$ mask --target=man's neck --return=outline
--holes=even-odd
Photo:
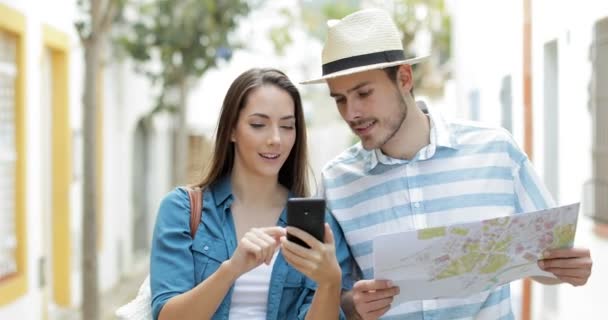
[[[410,160],[424,147],[430,144],[430,120],[426,114],[417,106],[413,99],[405,102],[408,104],[408,111],[407,116],[399,129],[393,137],[381,148],[383,153],[393,158],[406,160]]]

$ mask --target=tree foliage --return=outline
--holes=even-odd
[[[236,29],[240,18],[250,12],[251,2],[240,0],[224,0],[220,1],[208,0],[131,0],[122,17],[122,29],[116,41],[119,47],[137,62],[137,70],[148,76],[158,90],[156,106],[150,114],[149,119],[154,113],[164,110],[171,111],[174,115],[173,184],[187,184],[188,140],[188,130],[186,120],[186,104],[189,90],[193,83],[212,67],[216,66],[219,61],[230,59],[233,51],[238,45],[231,37],[231,32]]]
[[[451,27],[451,21],[450,16],[445,6],[445,0],[394,0],[391,6],[387,8],[386,1],[366,1],[367,6],[383,7],[392,14],[396,24],[402,33],[402,39],[407,58],[422,55],[431,55],[428,62],[414,66],[415,73],[416,91],[431,95],[440,95],[442,91],[445,80],[450,77],[449,60],[451,53],[450,41]],[[361,8],[362,1],[353,0],[343,1],[318,0],[316,1],[299,1],[300,6],[298,14],[288,9],[281,11],[288,22],[284,25],[272,29],[269,35],[278,54],[284,53],[284,48],[290,44],[292,40],[289,36],[289,28],[302,27],[312,36],[322,41],[326,39],[327,29],[326,21],[332,19],[339,19]],[[418,52],[417,40],[423,33],[429,36],[430,42],[424,52]]]
[[[152,82],[160,87],[157,104],[157,108],[165,108],[173,110],[180,107],[176,104],[178,99],[171,99],[172,89],[178,88],[185,81],[189,84],[193,80],[198,78],[220,61],[230,59],[233,51],[238,45],[229,35],[237,27],[238,19],[249,12],[251,6],[247,1],[235,0],[214,1],[210,0],[132,0],[122,16],[122,27],[116,39],[117,44],[132,58],[137,62],[137,70],[150,78]]]

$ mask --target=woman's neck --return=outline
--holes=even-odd
[[[246,204],[247,207],[254,208],[284,206],[287,196],[287,190],[279,184],[277,176],[273,177],[268,177],[253,174],[235,162],[231,175],[232,192],[235,198],[235,201],[241,204]]]

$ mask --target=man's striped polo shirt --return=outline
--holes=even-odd
[[[359,143],[351,147],[326,165],[323,171],[323,190],[328,207],[342,227],[353,254],[361,270],[364,279],[373,279],[374,272],[372,264],[372,240],[375,235],[467,222],[544,209],[553,205],[553,201],[534,171],[528,158],[517,146],[509,133],[505,129],[488,127],[472,122],[447,122],[434,110],[421,105],[430,119],[430,144],[423,148],[410,160],[393,159],[383,154],[379,149],[367,151]],[[409,302],[393,308],[381,319],[512,319],[509,284],[490,290],[463,299],[439,299]],[[416,288],[400,288],[400,290],[416,290]]]

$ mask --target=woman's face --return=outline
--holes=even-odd
[[[264,176],[277,176],[282,166],[288,157],[294,145],[296,138],[296,123],[294,102],[288,93],[274,85],[263,85],[250,92],[246,100],[246,104],[240,112],[238,120],[231,137],[235,145],[235,165],[255,175]]]

